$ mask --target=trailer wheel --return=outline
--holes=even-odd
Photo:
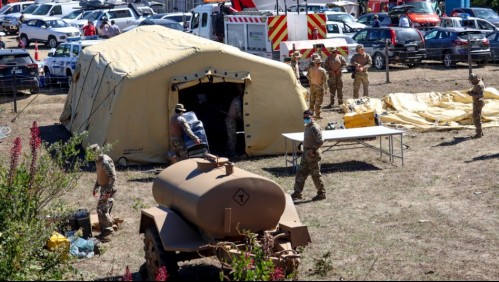
[[[177,280],[178,276],[178,265],[175,252],[167,251],[164,250],[158,233],[155,227],[148,227],[145,232],[144,244],[145,256],[145,263],[148,275],[149,281],[156,281],[156,275],[161,267],[165,266],[167,271],[168,277],[168,281]]]

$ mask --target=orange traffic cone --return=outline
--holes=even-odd
[[[40,61],[39,60],[38,45],[36,40],[35,45],[35,51],[34,58],[36,61]]]

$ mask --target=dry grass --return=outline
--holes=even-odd
[[[303,222],[308,226],[313,242],[304,250],[300,273],[300,280],[499,280],[499,204],[498,189],[499,149],[497,145],[498,128],[487,128],[483,139],[475,140],[467,138],[475,132],[470,130],[423,133],[408,131],[403,140],[408,147],[405,153],[405,166],[400,166],[399,160],[392,166],[385,156],[381,161],[377,153],[366,149],[340,151],[324,155],[323,172],[329,198],[324,201],[299,203],[297,208]],[[74,262],[84,280],[103,279],[123,275],[126,264],[130,267],[135,279],[139,279],[138,269],[144,263],[142,236],[137,233],[141,208],[155,205],[151,192],[152,182],[162,167],[129,167],[118,172],[118,194],[114,213],[125,219],[124,226],[114,237],[103,255]],[[411,70],[397,66],[390,74],[391,84],[384,84],[385,74],[380,72],[371,72],[371,96],[378,97],[391,92],[409,92],[442,91],[468,88],[466,66],[449,71],[434,65]],[[0,124],[12,127],[11,137],[0,140],[0,161],[6,164],[13,137],[22,136],[26,142],[32,120],[38,120],[46,139],[57,138],[61,128],[56,125],[66,95],[39,95],[14,123],[9,122],[14,116],[9,96],[0,97]],[[270,178],[280,184],[287,192],[291,192],[295,176],[285,169],[283,156],[253,158],[237,162],[237,166]],[[93,209],[97,201],[90,195],[96,173],[83,171],[83,176],[76,190],[66,196],[64,200],[71,206]],[[204,280],[208,277],[217,278],[216,262],[208,259],[181,264],[181,276],[187,280]],[[314,260],[329,251],[332,255],[333,270],[325,277],[313,276]],[[487,86],[498,87],[497,66],[476,69],[485,79]],[[320,123],[325,126],[327,122],[342,119],[339,114],[329,111]],[[305,199],[310,199],[315,193],[312,181],[308,179],[304,193]],[[345,97],[351,97],[351,79],[347,76],[345,80]],[[19,110],[37,96],[24,96],[19,102]]]

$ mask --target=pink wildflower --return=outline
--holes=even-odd
[[[283,269],[280,267],[278,267],[274,269],[274,270],[270,275],[270,281],[283,281],[285,277]]]
[[[129,269],[129,266],[126,266],[125,274],[123,275],[122,280],[123,281],[133,281],[132,274]]]
[[[156,274],[155,279],[157,281],[167,281],[168,277],[168,275],[167,270],[165,266],[162,266],[162,267],[158,269],[158,273]]]
[[[12,184],[12,182],[15,176],[18,164],[19,164],[19,160],[22,148],[21,139],[22,138],[18,137],[14,140],[14,145],[11,150],[11,162],[9,174],[9,180],[8,182],[10,187]]]
[[[36,169],[36,164],[38,156],[38,149],[40,148],[41,142],[41,138],[39,137],[40,131],[37,125],[37,121],[34,121],[31,128],[30,127],[31,135],[30,142],[31,152],[32,160],[31,158],[30,171],[30,180],[29,187],[31,187],[33,183],[35,173]]]

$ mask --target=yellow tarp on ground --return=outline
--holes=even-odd
[[[347,100],[345,111],[353,111],[361,113],[373,110],[381,117],[381,121],[386,125],[397,125],[397,126],[420,131],[429,131],[470,128],[475,128],[472,119],[472,97],[465,93],[469,90],[462,90],[458,91],[451,91],[443,93],[436,92],[420,93],[413,94],[407,93],[392,93],[385,96],[380,99],[373,98],[351,99]],[[483,127],[488,127],[499,126],[499,91],[494,88],[486,88],[484,95],[485,106],[482,110],[482,121]]]

